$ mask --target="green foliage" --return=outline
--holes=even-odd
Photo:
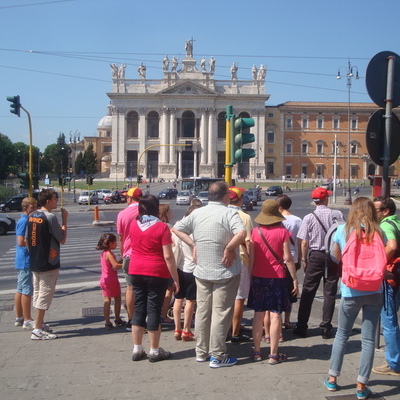
[[[87,175],[92,175],[96,173],[97,171],[97,156],[93,148],[93,143],[89,143],[89,144],[85,151],[83,155],[83,164],[84,170]]]
[[[13,173],[13,167],[15,163],[15,154],[11,140],[7,136],[0,133],[0,179],[4,179],[11,173]]]
[[[42,164],[41,167],[41,172],[53,173],[59,176],[66,176],[70,167],[70,156],[71,150],[69,146],[66,142],[64,133],[61,132],[57,139],[57,143],[53,144],[47,146],[43,154]]]

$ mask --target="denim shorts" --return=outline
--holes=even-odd
[[[29,268],[27,269],[22,269],[18,270],[17,287],[16,292],[24,295],[31,296],[33,295],[33,282],[32,273]]]

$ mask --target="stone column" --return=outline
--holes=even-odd
[[[168,142],[169,136],[169,111],[167,107],[164,107],[162,111],[163,112],[162,117],[162,122],[160,140],[160,144],[162,145],[169,144]],[[159,154],[160,154],[160,164],[168,164],[169,162],[169,147],[167,146],[162,146],[161,145]]]
[[[194,176],[199,176],[198,165],[198,151],[196,150],[192,151],[194,152]]]
[[[209,109],[208,118],[208,164],[211,168],[210,169],[210,177],[216,177],[217,155],[216,149],[217,137],[217,131],[216,110],[214,109]]]
[[[258,110],[257,113],[258,113],[255,126],[257,127],[256,135],[256,140],[255,142],[257,147],[255,147],[256,155],[255,166],[256,172],[260,172],[262,173],[261,177],[264,178],[266,169],[265,158],[266,138],[265,115],[265,110]]]
[[[138,130],[139,140],[138,159],[147,146],[146,120],[145,109],[140,109],[138,110],[139,116],[139,123]],[[139,168],[139,171],[144,174],[146,170],[147,160],[147,156],[146,154],[142,156],[142,157]]]
[[[201,153],[200,164],[203,165],[207,164],[208,156],[207,151],[204,150],[207,149],[208,140],[208,136],[207,115],[207,111],[208,110],[204,109],[202,111],[200,123],[200,137]]]
[[[182,177],[182,150],[177,150],[175,154],[177,155],[178,161],[178,171],[177,176],[178,174],[178,179],[181,179]]]
[[[169,144],[177,144],[177,126],[176,113],[176,109],[170,109],[170,121],[169,140]],[[176,165],[177,160],[176,153],[177,155],[176,148],[177,147],[171,146],[167,147],[169,150],[169,164],[174,164]]]

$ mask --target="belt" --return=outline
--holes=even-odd
[[[326,251],[324,250],[309,250],[312,252],[324,253],[325,255]]]

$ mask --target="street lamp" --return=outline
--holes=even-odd
[[[344,204],[347,205],[352,205],[351,190],[351,175],[350,154],[351,150],[350,133],[351,126],[350,117],[350,108],[351,102],[350,104],[351,81],[352,78],[359,79],[358,70],[358,66],[352,66],[349,59],[347,68],[343,66],[339,67],[338,72],[337,79],[341,79],[340,70],[344,68],[346,75],[347,79],[348,99],[348,144],[347,148],[348,154],[348,184],[347,193]],[[354,76],[354,72],[357,74]]]
[[[73,184],[73,201],[76,202],[76,171],[75,167],[76,157],[76,144],[80,142],[80,133],[77,129],[75,132],[70,131],[70,139],[69,143],[73,145],[72,162]]]

